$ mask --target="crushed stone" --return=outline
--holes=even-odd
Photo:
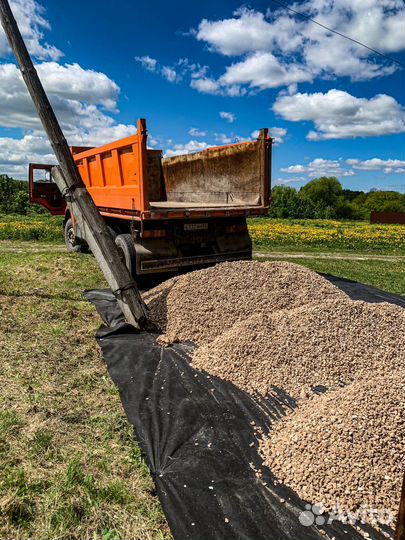
[[[298,308],[271,313],[259,312],[233,326],[210,343],[202,346],[195,351],[192,362],[193,367],[230,381],[239,387],[252,393],[270,394],[274,386],[283,390],[296,399],[305,398],[313,394],[309,388],[320,387],[332,388],[347,384],[372,372],[403,367],[405,355],[405,313],[402,308],[388,303],[374,304],[346,299],[326,300],[320,304],[302,306]]]
[[[150,311],[150,317],[161,329],[164,333],[160,340],[161,344],[169,344],[178,341],[193,341],[199,344],[209,342],[239,321],[244,320],[256,313],[270,313],[283,309],[290,309],[300,306],[329,299],[347,298],[345,294],[318,274],[300,265],[284,262],[237,261],[219,264],[215,266],[176,277],[148,292],[144,297]]]
[[[405,425],[403,368],[380,377],[370,372],[369,378],[361,380],[303,403],[296,411],[277,422],[270,435],[262,439],[260,449],[264,462],[282,482],[294,489],[302,499],[321,504],[326,510],[346,515],[358,511],[365,521],[372,524],[379,521],[388,521],[389,516],[395,521],[398,509],[404,462]]]

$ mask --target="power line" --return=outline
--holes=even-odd
[[[349,40],[381,56],[390,61],[405,67],[405,64],[370,47],[359,41],[337,31],[332,29],[310,17],[291,8],[279,0],[271,0],[272,2],[280,5],[286,9],[292,12],[301,17],[311,21],[321,27],[344,38]]]

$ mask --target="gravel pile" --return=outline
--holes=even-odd
[[[271,313],[281,309],[290,309],[307,304],[333,299],[343,299],[347,296],[319,275],[299,265],[283,262],[259,262],[244,261],[220,264],[210,268],[193,272],[170,280],[145,294],[145,300],[151,310],[151,319],[157,323],[165,334],[160,340],[162,344],[168,344],[176,341],[191,340],[197,343],[207,343],[231,327],[237,322],[245,319],[256,313]]]
[[[404,396],[404,378],[402,369],[379,378],[370,373],[369,380],[356,382],[348,386],[307,401],[293,413],[277,423],[270,437],[262,440],[261,451],[265,462],[280,480],[295,490],[303,499],[322,504],[328,512],[338,503],[344,513],[356,511],[363,505],[376,510],[386,509],[390,511],[395,520],[398,509],[403,470],[405,417],[403,404]],[[373,522],[373,516],[371,512],[366,512],[366,521]]]
[[[272,434],[262,436],[260,450],[265,463],[281,481],[293,488],[303,499],[322,504],[329,511],[338,503],[343,512],[355,512],[360,506],[397,512],[404,449],[403,372],[405,353],[405,310],[388,303],[374,304],[351,300],[342,292],[319,275],[299,265],[282,262],[236,262],[226,263],[171,279],[144,295],[152,319],[165,334],[159,339],[162,345],[189,339],[200,345],[195,351],[192,361],[194,367],[226,380],[251,393],[270,394],[276,387],[285,391],[298,400],[298,408],[273,426]],[[361,516],[374,525],[375,515],[367,512]]]
[[[309,387],[324,386],[330,388],[349,383],[363,376],[368,377],[370,373],[388,369],[402,369],[405,355],[404,337],[405,333],[404,309],[391,304],[372,304],[347,298],[327,301],[317,305],[307,305],[291,310],[267,314],[260,311],[246,320],[240,322],[219,336],[212,342],[196,350],[192,362],[194,367],[232,382],[244,390],[265,395],[271,392],[273,386],[281,388],[297,399],[313,395]]]
[[[149,309],[149,318],[161,331],[165,331],[167,324],[167,298],[172,288],[180,278],[178,275],[165,281],[159,285],[142,294],[143,299]]]

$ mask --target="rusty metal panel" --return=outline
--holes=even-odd
[[[163,170],[166,188],[167,200],[185,203],[192,203],[228,205],[267,206],[266,195],[268,191],[269,173],[269,163],[268,154],[270,146],[270,139],[261,138],[257,141],[213,148],[198,153],[163,159]]]
[[[371,212],[370,219],[370,223],[393,224],[405,224],[405,212],[384,211],[382,212]]]

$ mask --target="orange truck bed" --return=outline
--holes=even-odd
[[[266,167],[261,171],[263,156],[258,146],[266,145],[266,141],[243,143],[226,147],[219,147],[195,154],[164,159],[160,150],[147,149],[147,139],[145,122],[139,121],[137,135],[100,147],[83,151],[79,148],[72,148],[74,158],[83,179],[94,201],[103,214],[125,216],[146,219],[161,218],[183,215],[187,212],[243,210],[248,214],[261,214],[269,205],[269,179],[265,176]],[[242,178],[244,170],[248,169],[248,178]]]
[[[258,140],[220,147],[210,148],[200,153],[163,158],[161,150],[147,149],[147,133],[145,120],[139,120],[137,134],[97,148],[71,147],[74,158],[84,182],[97,207],[115,233],[131,235],[135,244],[137,273],[147,272],[146,266],[142,269],[139,260],[154,259],[155,265],[149,265],[150,271],[189,265],[198,258],[197,264],[206,264],[208,254],[214,263],[227,252],[233,253],[232,258],[247,258],[234,254],[241,252],[241,242],[235,242],[235,231],[245,238],[243,253],[249,253],[249,247],[246,238],[246,216],[264,214],[268,212],[270,192],[271,139],[265,130],[261,131]],[[41,204],[54,214],[66,214],[65,223],[71,221],[73,229],[68,237],[76,239],[77,243],[85,243],[76,227],[75,222],[50,176],[51,165],[30,164],[30,201]],[[233,233],[234,244],[240,245],[235,250],[222,240],[227,234],[224,227]],[[164,247],[161,240],[158,249],[145,244],[152,242],[148,239],[166,238]],[[160,251],[162,257],[155,259],[156,249]],[[212,252],[206,254],[208,243]],[[196,243],[200,244],[200,250],[196,249]],[[210,235],[202,234],[209,229]],[[212,245],[215,236],[216,248]],[[187,237],[193,246],[191,250]]]

